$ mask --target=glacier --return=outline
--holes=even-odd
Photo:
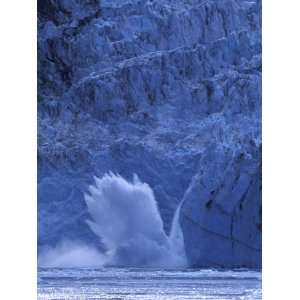
[[[153,190],[165,231],[169,236],[176,209],[181,205],[178,217],[183,235],[188,264],[197,267],[261,267],[262,206],[261,193],[261,1],[227,0],[101,0],[38,1],[38,249],[58,246],[62,240],[80,241],[92,249],[102,247],[97,236],[85,221],[90,218],[84,195],[94,176],[101,178],[109,171],[119,174],[129,181],[134,173]]]

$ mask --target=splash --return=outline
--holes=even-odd
[[[109,173],[100,178],[95,178],[95,183],[89,187],[88,193],[84,195],[90,217],[87,221],[90,228],[98,237],[101,242],[105,247],[104,253],[100,253],[97,249],[86,245],[65,243],[55,248],[48,251],[41,257],[39,265],[56,267],[118,266],[165,267],[180,267],[186,265],[186,259],[183,236],[179,221],[180,211],[182,203],[177,208],[173,219],[171,231],[169,237],[165,232],[163,226],[163,222],[152,190],[148,184],[142,183],[135,174],[133,181],[129,182],[119,175]]]
[[[182,266],[183,265],[187,265],[187,261],[185,249],[183,233],[180,224],[180,211],[183,203],[183,199],[179,204],[175,212],[172,222],[171,230],[169,240],[170,238],[171,247],[176,253],[178,257],[180,257]]]
[[[185,264],[185,258],[182,234],[179,224],[179,214],[180,206],[176,211],[170,237],[167,236],[163,228],[163,222],[161,218],[153,192],[149,185],[140,181],[136,175],[132,183],[127,181],[120,176],[110,173],[101,178],[95,178],[95,185],[89,187],[89,194],[84,195],[91,218],[88,222],[91,229],[101,240],[107,249],[106,253],[109,264],[121,266],[180,266]]]

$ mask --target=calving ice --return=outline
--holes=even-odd
[[[109,173],[100,178],[95,177],[95,184],[89,187],[88,192],[84,196],[90,215],[88,222],[90,228],[98,237],[102,245],[102,252],[94,247],[80,243],[64,241],[55,249],[46,249],[40,256],[40,266],[49,267],[68,267],[111,266],[169,267],[182,267],[187,265],[182,232],[179,222],[180,204],[176,210],[173,220],[170,235],[166,234],[163,227],[163,222],[152,190],[148,184],[142,183],[136,175],[131,183],[119,175]]]
[[[221,281],[222,273],[217,271],[209,289],[202,272],[192,273],[198,268],[231,269],[236,268],[261,269],[262,218],[261,139],[261,1],[227,0],[69,0],[38,0],[38,246],[40,274],[53,274],[53,281],[40,280],[41,298],[51,292],[51,288],[57,286],[56,275],[76,273],[69,281],[60,281],[60,290],[51,298],[59,299],[65,288],[79,284],[79,289],[89,286],[88,290],[79,292],[85,298],[98,293],[101,299],[119,298],[125,299],[189,299],[189,291],[199,284],[205,297],[216,299],[230,299],[233,280]],[[162,282],[170,285],[165,289],[154,280],[152,286],[147,280],[136,283],[141,289],[134,291],[129,271],[136,268],[140,278],[157,278],[157,272],[147,277],[146,273],[154,269],[165,272],[166,278]],[[254,278],[238,280],[234,290],[245,291],[240,296],[260,297],[259,276]],[[107,291],[93,275],[94,269],[98,275],[115,274],[107,282]],[[89,278],[77,282],[74,278],[85,273]],[[120,267],[123,280],[117,280]],[[181,275],[189,271],[188,281]],[[170,267],[177,271],[167,276]],[[68,290],[66,298],[71,299],[72,292]],[[242,276],[237,271],[228,276]],[[169,295],[171,288],[174,292],[174,298]],[[91,267],[87,273],[81,269]],[[201,295],[195,294],[196,299],[201,299]]]

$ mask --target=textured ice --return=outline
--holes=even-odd
[[[45,0],[39,7],[38,39],[38,239],[40,247],[57,245],[64,239],[81,241],[97,246],[97,237],[85,222],[88,213],[83,194],[95,176],[102,177],[108,170],[118,173],[129,180],[134,172],[153,189],[165,230],[169,233],[176,208],[183,199],[179,219],[183,232],[189,264],[193,266],[238,267],[257,267],[261,265],[261,48],[260,1],[225,0],[123,1],[55,1]]]

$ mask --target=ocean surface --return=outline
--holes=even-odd
[[[152,269],[130,268],[105,268],[101,269],[83,268],[40,268],[38,271],[38,299],[90,299],[102,299],[125,300],[129,299],[133,300],[153,300],[160,299],[164,300],[187,299],[220,299],[224,300],[231,299],[261,299],[261,272],[252,270],[241,269],[237,270],[217,270],[207,269],[203,270],[195,269]]]

